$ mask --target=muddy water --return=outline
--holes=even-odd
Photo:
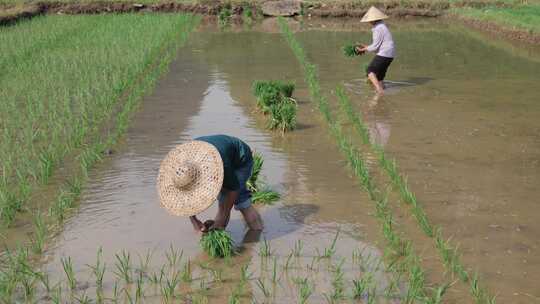
[[[115,253],[124,250],[140,254],[154,250],[154,268],[165,262],[164,254],[172,244],[194,262],[207,262],[198,245],[199,236],[193,233],[188,220],[170,216],[158,206],[155,179],[160,161],[174,145],[196,136],[219,133],[239,136],[264,155],[265,166],[262,174],[268,185],[282,194],[282,199],[274,205],[259,208],[266,225],[263,237],[269,240],[281,266],[297,240],[304,240],[303,258],[299,259],[296,272],[279,283],[281,292],[275,294],[270,302],[283,303],[296,301],[294,277],[308,277],[317,282],[317,293],[309,300],[325,303],[323,293],[330,294],[331,275],[323,261],[317,272],[305,270],[317,251],[329,246],[339,228],[340,232],[334,264],[344,257],[347,284],[363,271],[349,259],[353,250],[360,247],[365,257],[382,255],[377,224],[370,213],[372,204],[344,168],[344,163],[308,98],[299,66],[270,19],[254,31],[234,28],[222,32],[210,25],[191,37],[189,45],[180,51],[169,72],[160,82],[154,93],[145,99],[122,144],[109,160],[101,164],[92,172],[78,211],[67,223],[46,254],[46,267],[61,276],[60,258],[71,255],[78,275],[90,274],[85,264],[94,264],[98,247],[104,247],[104,257],[112,273]],[[372,135],[398,162],[432,221],[442,226],[446,234],[459,242],[465,264],[477,271],[502,303],[531,303],[540,297],[536,282],[540,280],[538,251],[540,227],[536,221],[539,172],[540,130],[537,82],[540,77],[538,60],[528,60],[529,56],[538,56],[536,50],[511,52],[502,44],[490,42],[448,25],[422,22],[406,26],[392,25],[399,56],[390,68],[388,95],[375,102],[369,88],[364,84],[361,68],[368,58],[353,60],[342,57],[340,48],[346,41],[369,41],[369,33],[357,25],[340,21],[335,23],[294,24],[309,56],[319,67],[323,87],[327,93],[338,84],[344,84],[358,109],[364,113]],[[299,104],[299,129],[285,137],[264,130],[264,121],[254,111],[254,100],[249,91],[252,80],[285,78],[296,81]],[[257,265],[267,263],[267,272],[271,274],[272,262],[258,256],[259,246],[247,232],[241,218],[235,211],[229,227],[235,241],[243,249],[232,265],[223,265],[229,283],[215,284],[209,300],[219,303],[225,300],[239,274],[239,265],[247,264],[252,271],[265,268]],[[376,281],[384,288],[390,279],[383,271],[375,271]],[[257,299],[264,299],[262,292],[254,281],[247,288]],[[113,274],[107,274],[106,289],[112,290]],[[211,217],[216,210],[212,207],[202,217]],[[195,276],[204,277],[202,270]]]
[[[387,96],[376,101],[359,71],[369,58],[347,60],[340,56],[334,46],[342,44],[346,41],[370,41],[365,33],[339,33],[315,30],[302,33],[298,36],[308,50],[308,54],[319,67],[323,84],[330,90],[340,83],[344,84],[357,107],[363,113],[372,137],[397,159],[400,169],[404,172],[432,222],[442,226],[447,237],[452,237],[463,253],[463,262],[473,271],[478,271],[482,281],[486,283],[501,303],[525,303],[540,302],[540,259],[538,254],[540,243],[539,205],[540,127],[540,111],[538,83],[540,79],[539,48],[521,48],[475,33],[469,32],[457,26],[430,24],[407,29],[403,24],[392,24],[398,55],[387,76],[388,84]]]
[[[281,193],[282,199],[274,205],[258,208],[266,225],[262,236],[249,235],[238,212],[234,212],[228,228],[242,252],[230,265],[217,265],[224,268],[225,283],[212,285],[210,302],[223,303],[238,280],[240,265],[248,264],[255,277],[272,272],[273,260],[258,257],[259,239],[268,239],[275,256],[279,257],[280,288],[272,296],[273,301],[280,303],[297,301],[295,278],[307,277],[317,283],[317,292],[310,299],[315,302],[326,302],[322,293],[331,294],[331,267],[346,257],[343,267],[347,287],[366,270],[373,272],[381,295],[390,277],[377,268],[375,260],[383,254],[376,244],[379,227],[369,212],[372,203],[350,177],[332,139],[328,136],[307,98],[300,71],[292,54],[279,35],[257,32],[223,33],[210,28],[192,35],[189,45],[180,51],[177,59],[151,96],[145,99],[128,132],[123,143],[110,159],[93,170],[83,195],[79,212],[68,220],[63,231],[46,254],[47,266],[58,277],[62,277],[61,258],[71,256],[78,276],[91,277],[87,264],[95,264],[97,248],[103,247],[104,259],[111,270],[106,276],[105,288],[111,294],[113,287],[114,254],[124,250],[131,252],[133,261],[137,262],[137,253],[143,255],[150,249],[154,252],[152,266],[156,272],[166,260],[164,256],[171,246],[182,250],[194,265],[207,262],[198,245],[200,236],[194,232],[188,220],[171,216],[159,207],[155,184],[159,163],[168,151],[176,145],[197,136],[223,133],[239,137],[264,156],[263,178],[271,188]],[[253,79],[292,79],[300,86],[296,95],[299,102],[299,129],[286,137],[265,130],[263,118],[256,114],[250,88]],[[294,260],[295,270],[286,276],[282,272],[287,257],[298,240],[303,240],[302,256]],[[330,246],[338,230],[340,231],[334,259],[313,262],[313,257]],[[201,280],[212,281],[207,272],[198,268],[192,287],[200,289]],[[265,297],[254,279],[247,288],[260,302]],[[354,264],[350,257],[354,250],[360,250],[367,261],[362,265]],[[202,219],[211,218],[216,212],[215,206],[201,215]],[[271,286],[271,275],[264,281]],[[82,288],[94,288],[92,283]],[[269,267],[258,267],[262,263]]]

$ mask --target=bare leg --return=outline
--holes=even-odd
[[[249,207],[241,210],[240,210],[248,226],[251,230],[261,230],[263,229],[263,225],[262,220],[259,214],[256,209],[252,206]]]
[[[368,75],[368,77],[371,82],[375,88],[378,94],[384,94],[384,90],[382,82],[380,82],[375,74],[376,73],[370,72]]]

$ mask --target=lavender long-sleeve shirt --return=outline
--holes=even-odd
[[[373,35],[373,39],[372,44],[367,47],[367,51],[372,52],[376,52],[376,55],[391,58],[395,58],[395,51],[393,39],[391,34],[387,26],[380,20],[372,29]]]

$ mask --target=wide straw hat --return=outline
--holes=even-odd
[[[388,18],[389,17],[375,7],[373,6],[371,6],[364,16],[362,18],[360,22],[370,22],[374,21],[381,20]]]
[[[223,163],[220,155],[217,149],[211,144],[201,141],[191,141],[177,146],[170,151],[161,163],[159,174],[157,180],[157,185],[161,206],[165,208],[169,213],[179,216],[190,216],[195,215],[207,209],[216,199],[222,187],[224,175]]]

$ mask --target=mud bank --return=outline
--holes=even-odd
[[[492,22],[483,20],[479,20],[454,14],[449,14],[444,17],[449,18],[457,19],[461,22],[470,27],[479,30],[484,31],[498,37],[503,37],[510,40],[523,42],[536,45],[540,44],[540,35],[536,33],[531,32],[527,30],[523,30],[515,28],[511,28]]]

